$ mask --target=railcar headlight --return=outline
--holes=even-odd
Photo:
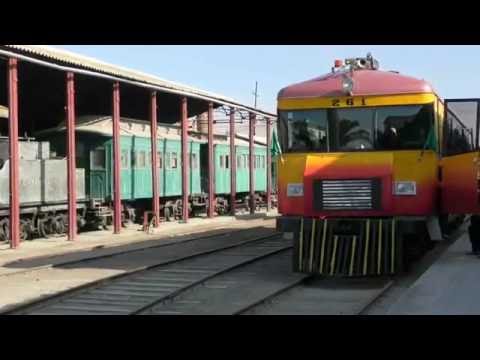
[[[397,195],[416,195],[416,182],[414,181],[398,181],[394,183],[394,194]]]
[[[304,195],[303,189],[303,183],[289,183],[287,186],[287,196],[290,197],[300,197]]]

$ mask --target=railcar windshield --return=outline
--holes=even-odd
[[[341,108],[306,110],[280,111],[279,116],[279,134],[282,147],[284,152],[318,152],[384,150],[405,150],[429,148],[434,149],[435,145],[433,133],[434,114],[433,109],[433,104],[415,105],[353,108]]]

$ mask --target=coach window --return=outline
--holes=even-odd
[[[198,167],[198,158],[196,153],[192,153],[191,156],[191,165],[192,169],[197,169]]]
[[[170,166],[171,164],[170,168],[175,169],[178,167],[178,163],[177,154],[176,152],[172,152],[171,155],[170,161],[171,159]]]
[[[158,160],[157,167],[159,168],[163,168],[162,154],[161,152],[157,152],[157,162]]]
[[[91,151],[91,169],[94,170],[104,170],[105,168],[105,149],[103,148],[98,148],[96,149]]]
[[[220,168],[224,168],[224,157],[225,156],[221,155],[219,157],[219,166]]]
[[[164,164],[165,162],[165,168],[169,169],[170,167],[171,169],[170,158],[170,153],[168,152],[166,153],[165,154],[165,159]]]
[[[225,155],[225,168],[228,169],[229,169],[229,155]]]
[[[135,167],[138,168],[145,168],[146,166],[146,152],[142,150],[136,152],[136,160]]]
[[[241,163],[241,159],[242,159],[241,155],[237,155],[237,167],[238,169],[242,168]]]
[[[151,160],[152,155],[151,151],[149,151],[146,156],[146,166],[150,168],[152,164],[152,158]]]
[[[121,168],[124,169],[129,169],[130,162],[129,155],[129,150],[125,149],[124,148],[121,152]]]

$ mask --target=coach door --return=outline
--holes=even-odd
[[[478,147],[478,126],[480,106],[480,99],[450,99],[445,101],[442,141],[441,198],[441,204],[442,212],[448,214],[467,214],[480,212],[480,163]]]

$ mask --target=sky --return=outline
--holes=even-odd
[[[275,113],[277,92],[283,87],[321,75],[330,71],[335,59],[364,56],[369,52],[380,62],[380,69],[398,71],[403,74],[427,80],[443,98],[480,97],[480,70],[480,46],[397,46],[371,46],[367,45],[343,46],[294,46],[290,45],[280,46],[261,45],[249,46],[229,45],[207,46],[197,45],[193,46],[129,45],[55,45],[62,48],[114,64],[123,66],[155,75],[161,78],[181,83],[227,96],[249,105],[254,105],[254,96],[255,82],[258,81],[258,93],[257,108]]]

